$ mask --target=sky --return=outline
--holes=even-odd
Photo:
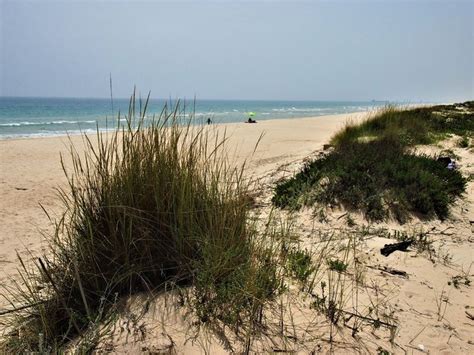
[[[94,1],[0,0],[0,96],[71,97],[106,97],[110,95],[108,76],[112,76],[114,97],[128,97],[135,84],[142,93],[150,90],[153,98],[173,97],[207,99],[326,100],[380,100],[446,102],[474,99],[474,1],[399,0],[293,1],[145,1]]]

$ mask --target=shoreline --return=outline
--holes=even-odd
[[[95,135],[98,130],[89,128],[84,130],[73,130],[69,132],[61,132],[48,134],[38,133],[34,133],[16,136],[14,137],[8,135],[2,136],[0,134],[0,142],[9,141],[21,141],[33,139],[42,139],[59,138],[80,136],[84,134],[89,135]],[[257,119],[257,124],[287,121],[296,121],[308,119],[312,120],[317,119],[325,119],[331,117],[336,117],[349,115],[350,116],[358,114],[366,115],[378,110],[375,108],[374,110],[358,111],[343,113],[312,116],[308,116],[285,118],[273,118]],[[232,122],[213,122],[210,126],[215,127],[231,126],[239,125],[243,123],[248,123],[244,120],[240,121]],[[103,133],[110,132],[114,132],[117,128],[99,128],[99,132]],[[192,125],[195,126],[207,126],[206,122],[197,122]]]
[[[96,134],[96,128],[85,128],[84,130],[74,129],[68,132],[67,130],[51,131],[48,133],[39,132],[26,134],[19,133],[0,135],[0,141],[22,140],[33,139],[53,138],[58,137],[77,136],[83,134]],[[257,118],[257,122],[280,121],[294,121],[304,119],[313,119],[343,115],[368,114],[375,112],[386,106],[374,106],[361,110],[338,113],[323,114],[314,116],[309,115],[298,117],[292,117],[262,116],[262,114]],[[393,103],[396,107],[406,108],[423,107],[427,106],[438,105],[437,103],[421,103],[413,104]],[[241,121],[217,122],[213,122],[213,126],[223,126],[239,124],[245,122],[244,117]],[[196,122],[192,124],[197,126],[206,125],[204,116],[210,116],[213,121],[212,114],[206,115],[202,114],[203,117],[195,117]],[[110,128],[102,127],[98,129],[101,132],[114,131],[116,128]],[[99,122],[99,118],[95,122]]]

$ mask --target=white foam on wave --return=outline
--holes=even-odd
[[[0,126],[7,127],[15,127],[26,126],[39,125],[68,124],[75,124],[90,123],[94,123],[98,122],[94,120],[80,121],[59,120],[57,121],[35,122],[29,121],[18,122],[14,122],[0,123]]]
[[[94,129],[83,129],[85,130],[57,131],[46,131],[39,133],[26,133],[6,134],[4,135],[0,134],[0,140],[20,139],[41,138],[64,136],[72,135],[71,136],[86,134],[96,134],[98,130]],[[111,132],[115,131],[114,127],[109,129],[100,129],[99,132]]]
[[[199,117],[212,115],[216,113],[213,112],[197,112],[193,115],[196,117]],[[191,114],[187,114],[188,117]]]
[[[272,111],[277,112],[313,112],[330,111],[334,111],[338,109],[334,108],[300,108],[292,107],[290,108],[278,108],[272,109]]]

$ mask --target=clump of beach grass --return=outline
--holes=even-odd
[[[220,321],[232,328],[262,322],[261,311],[278,294],[280,286],[279,272],[273,262],[278,243],[268,241],[284,232],[276,228],[263,228],[261,232],[250,217],[251,210],[248,196],[252,183],[243,177],[243,166],[231,167],[225,156],[225,135],[211,134],[208,128],[192,125],[190,121],[182,121],[184,107],[178,102],[174,107],[166,106],[160,114],[149,121],[145,119],[148,100],[137,111],[133,94],[125,124],[113,132],[98,132],[94,138],[83,134],[85,149],[83,154],[71,143],[70,159],[61,159],[69,186],[59,192],[66,212],[55,224],[54,232],[49,239],[49,251],[29,263],[21,259],[20,279],[1,293],[13,307],[5,322],[9,330],[0,342],[0,350],[11,353],[30,352],[55,352],[64,350],[70,341],[87,332],[89,328],[102,322],[120,307],[120,299],[139,292],[155,292],[171,286],[192,288],[193,299],[189,304],[201,322]]]
[[[368,220],[379,221],[392,217],[403,223],[413,214],[426,218],[435,218],[444,219],[448,217],[450,204],[465,191],[466,180],[459,171],[449,170],[433,157],[418,154],[412,149],[413,145],[431,143],[451,133],[458,134],[471,134],[474,129],[474,105],[466,102],[465,107],[472,110],[459,112],[452,107],[442,106],[404,110],[389,106],[359,125],[347,126],[332,138],[334,150],[312,161],[307,162],[301,171],[291,178],[277,184],[272,201],[278,207],[295,209],[320,203],[331,206],[341,205],[350,210],[362,211]]]

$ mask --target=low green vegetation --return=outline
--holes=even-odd
[[[315,270],[311,257],[311,254],[306,250],[297,249],[293,249],[288,252],[287,259],[287,266],[292,276],[304,283]]]
[[[355,142],[340,146],[328,155],[309,163],[291,179],[277,185],[273,201],[277,206],[295,209],[319,203],[334,205],[340,204],[348,209],[361,210],[369,220],[383,220],[390,215],[401,221],[407,220],[409,213],[419,213],[426,217],[437,217],[442,219],[447,217],[449,204],[465,190],[465,180],[458,171],[451,171],[431,157],[410,154],[395,140],[382,139],[364,143]]]
[[[460,148],[468,148],[470,145],[470,140],[467,136],[466,134],[459,139],[457,143]]]
[[[135,98],[132,97],[126,126],[111,133],[97,133],[96,140],[84,135],[85,153],[79,152],[71,145],[71,161],[64,159],[63,166],[70,186],[60,192],[66,213],[55,224],[56,228],[49,241],[49,251],[31,263],[21,260],[21,281],[3,290],[3,295],[13,307],[10,317],[1,320],[10,330],[0,342],[0,352],[12,353],[39,352],[51,353],[63,351],[73,339],[89,331],[91,326],[105,322],[119,307],[121,299],[136,293],[158,291],[171,287],[190,287],[192,296],[187,304],[202,323],[220,322],[231,328],[254,327],[255,323],[262,321],[261,313],[264,306],[273,300],[280,290],[280,276],[274,262],[278,243],[270,240],[285,233],[277,228],[264,228],[261,233],[250,217],[249,184],[242,177],[242,169],[229,166],[222,152],[225,137],[210,137],[203,128],[178,121],[182,114],[179,104],[170,110],[166,106],[161,115],[144,127],[146,102],[139,114],[135,114]]]
[[[335,149],[319,158],[309,162],[293,177],[277,184],[272,201],[277,207],[295,209],[320,203],[331,206],[341,205],[350,210],[362,211],[368,220],[379,221],[392,217],[404,223],[413,213],[423,218],[436,218],[445,219],[449,213],[449,205],[465,191],[466,179],[456,170],[448,170],[444,164],[432,157],[416,154],[411,150],[412,145],[432,143],[451,133],[469,137],[474,131],[474,101],[455,106],[440,106],[402,110],[390,106],[361,124],[347,127],[333,137],[332,142]]]
[[[344,261],[337,259],[330,259],[332,260],[328,260],[328,265],[330,270],[336,271],[341,273],[346,271],[348,266]]]

